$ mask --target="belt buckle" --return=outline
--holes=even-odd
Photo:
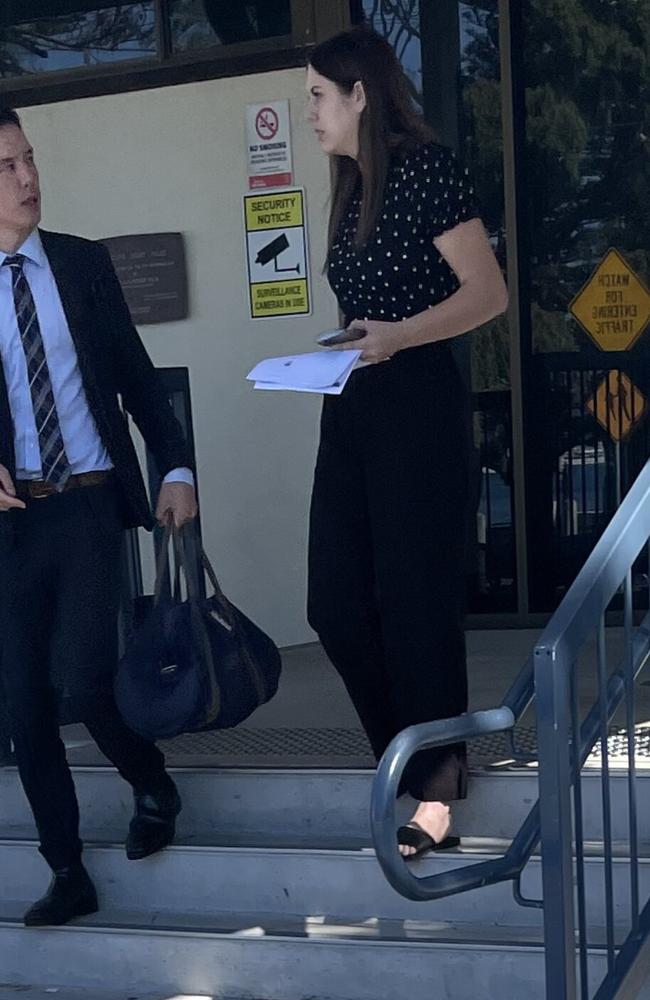
[[[30,496],[34,499],[41,499],[52,495],[54,489],[51,483],[47,480],[39,481],[32,480],[28,489]]]

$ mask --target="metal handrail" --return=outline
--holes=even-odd
[[[579,649],[602,617],[650,535],[650,460],[634,483],[556,611],[527,662],[499,708],[410,727],[393,739],[379,764],[372,791],[371,824],[377,858],[390,884],[405,897],[415,900],[431,900],[502,881],[517,880],[541,837],[540,801],[534,805],[506,853],[502,857],[421,878],[415,877],[399,852],[396,837],[396,800],[401,777],[411,757],[419,751],[470,739],[490,733],[511,731],[536,694],[536,680],[547,661],[557,669],[560,656],[564,663],[556,697],[565,697],[569,684],[566,656]],[[603,707],[609,721],[625,695],[626,670],[634,679],[643,667],[650,651],[650,611],[631,642],[630,662],[622,664],[610,677],[601,705],[597,704],[579,728],[579,751],[573,767],[567,771],[566,795],[599,736]]]
[[[535,803],[503,857],[420,878],[413,875],[396,847],[396,797],[402,774],[411,757],[418,751],[512,729],[534,698],[534,657],[531,656],[499,708],[470,714],[453,719],[417,725],[406,729],[393,740],[380,762],[373,788],[371,808],[371,822],[377,858],[390,884],[405,897],[418,901],[433,900],[486,885],[515,879],[525,868],[539,840],[539,802]],[[584,765],[598,737],[599,718],[596,705],[581,726],[580,763]],[[648,657],[647,647],[650,643],[650,611],[638,629],[634,641],[634,675],[639,675]],[[624,696],[623,664],[610,677],[607,694],[610,718],[614,715]]]

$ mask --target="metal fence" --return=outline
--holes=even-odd
[[[650,426],[648,398],[650,371],[647,360],[617,355],[608,356],[604,365],[602,352],[595,357],[587,352],[535,355],[535,401],[531,404],[535,414],[526,443],[529,467],[528,500],[529,543],[531,570],[538,577],[530,583],[539,610],[556,608],[633,482],[650,456]]]
[[[499,708],[408,728],[396,737],[380,762],[373,790],[371,820],[378,860],[389,882],[400,893],[413,900],[430,900],[504,881],[512,881],[515,900],[521,905],[543,907],[546,957],[546,996],[551,1000],[632,1000],[650,969],[650,901],[640,899],[639,883],[635,743],[635,683],[650,654],[650,612],[635,626],[632,584],[634,565],[647,550],[650,537],[650,461],[637,478],[548,625],[523,670]],[[416,751],[496,732],[513,732],[517,721],[535,697],[537,702],[539,797],[506,853],[502,857],[422,878],[415,877],[398,852],[395,834],[397,789],[405,766]],[[600,983],[590,983],[587,959],[589,942],[585,903],[585,850],[582,816],[581,774],[585,760],[599,741],[602,755],[603,849],[605,880],[607,973]],[[628,843],[625,851],[630,876],[630,906],[627,927],[615,926],[612,881],[613,848],[611,819],[608,726],[619,707],[623,705],[628,736]],[[578,687],[581,655],[592,637],[596,637],[598,698],[583,719],[579,717]],[[624,607],[624,653],[622,661],[609,670],[605,640],[605,613],[622,588]],[[543,900],[525,900],[520,893],[520,877],[538,842],[542,851]],[[574,901],[574,870],[577,878],[577,893]]]
[[[471,537],[474,542],[474,550],[469,562],[470,572],[468,602],[469,610],[474,613],[515,612],[517,608],[512,451],[512,423],[510,389],[482,391],[473,395],[473,423],[476,470],[474,480],[478,480],[478,500],[476,506],[476,525]]]

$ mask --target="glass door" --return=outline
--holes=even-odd
[[[513,57],[513,76],[520,116],[514,123],[520,139],[516,173],[521,241],[522,340],[529,589],[530,610],[548,612],[557,605],[650,453],[648,402],[650,398],[650,295],[647,290],[650,259],[650,112],[647,98],[650,80],[648,39],[641,26],[650,11],[650,2],[601,4],[571,2],[554,7],[526,0],[512,25],[520,40]],[[639,585],[648,567],[640,566],[637,578]]]
[[[431,1],[356,0],[350,9],[355,20],[365,19],[392,41],[411,81],[414,97],[443,142],[457,149],[474,176],[488,234],[504,270],[511,264],[512,329],[504,316],[456,343],[457,355],[472,390],[476,500],[467,610],[484,614],[518,612],[521,623],[555,609],[650,452],[650,102],[650,51],[644,26],[650,13],[650,0],[619,0],[607,5],[578,0],[551,6],[532,0]],[[641,589],[649,567],[641,563],[635,580]]]
[[[410,80],[414,102],[421,108],[442,142],[456,149],[472,174],[489,237],[504,271],[507,263],[500,72],[499,15],[496,0],[459,3],[455,0],[426,3],[416,0],[367,0],[352,4],[353,21],[366,21],[392,42]],[[473,394],[473,472],[474,502],[470,532],[471,546],[468,586],[468,612],[483,613],[517,612],[517,590],[513,490],[513,469],[509,329],[505,315],[454,343],[457,359]]]

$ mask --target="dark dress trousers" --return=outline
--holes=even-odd
[[[0,609],[2,674],[18,768],[39,832],[42,854],[54,870],[74,863],[80,855],[78,803],[59,732],[56,695],[51,681],[54,666],[76,718],[83,720],[100,749],[138,793],[154,792],[166,786],[164,759],[158,748],[132,733],[121,721],[112,696],[112,679],[117,657],[117,622],[120,582],[120,556],[124,527],[152,526],[153,520],[137,457],[120,404],[131,414],[157,461],[161,475],[191,464],[182,433],[131,318],[105,247],[76,237],[41,231],[41,237],[58,289],[76,352],[89,409],[114,468],[107,483],[71,489],[57,495],[27,501],[27,510],[12,510],[0,515]],[[0,461],[15,478],[14,433],[4,374],[0,363]]]

